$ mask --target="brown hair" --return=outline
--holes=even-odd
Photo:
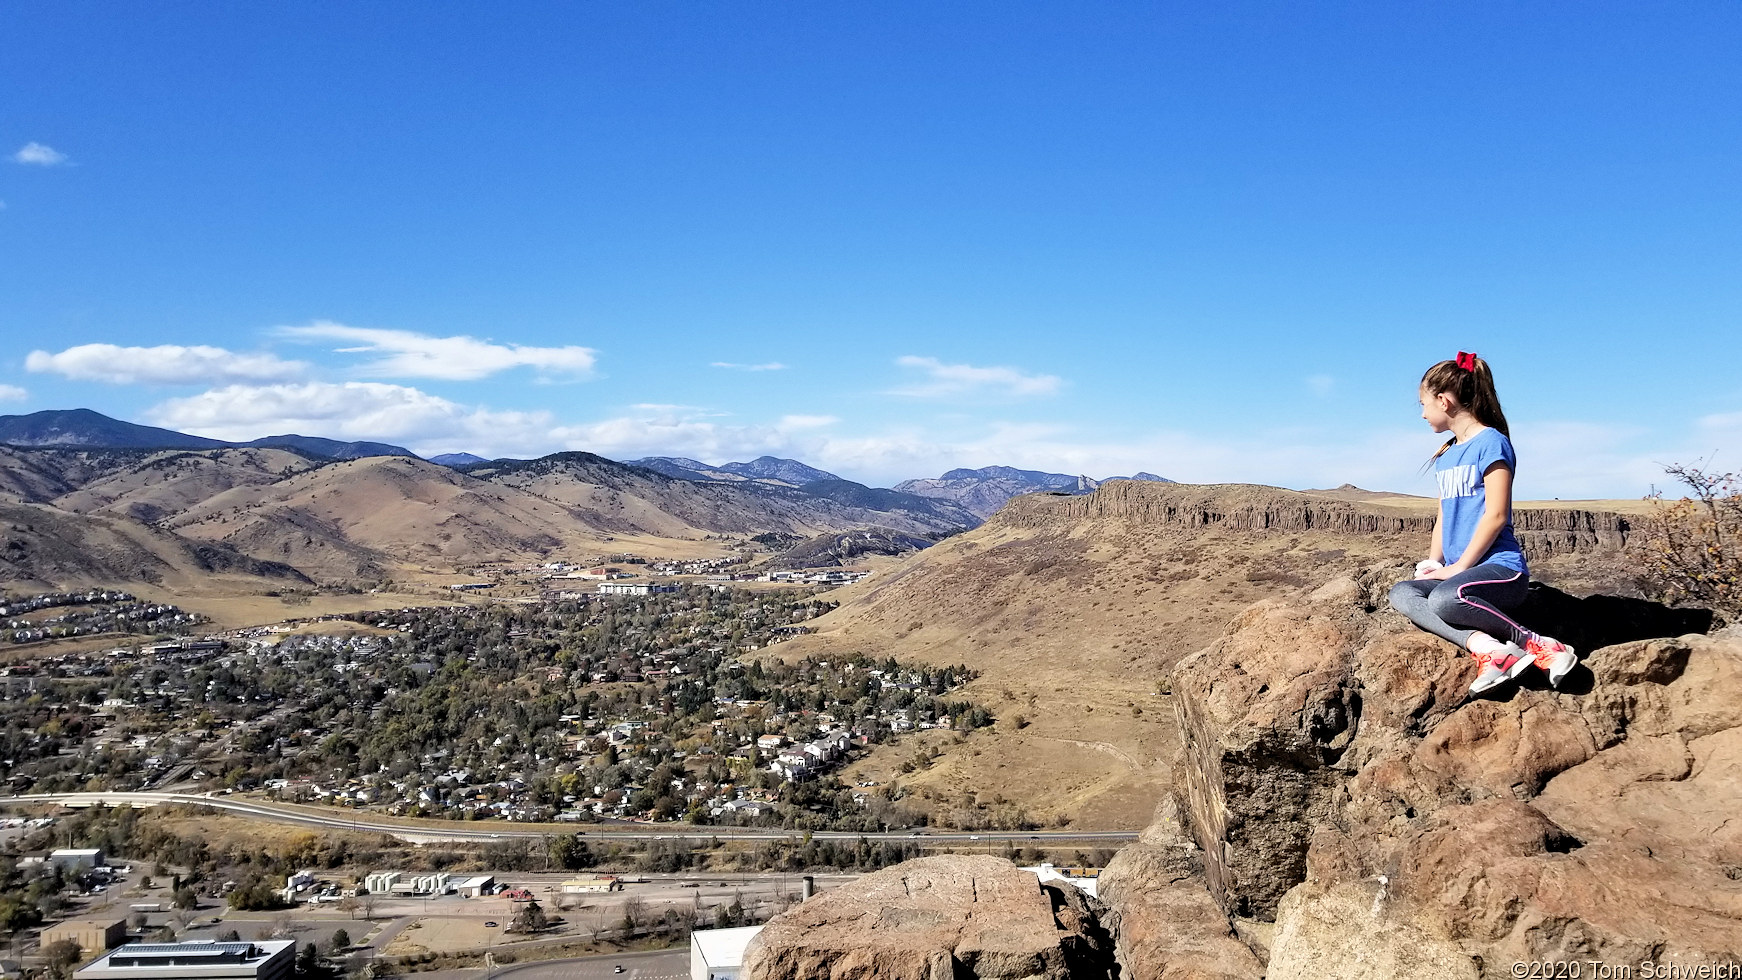
[[[1433,365],[1423,374],[1420,388],[1429,395],[1450,394],[1462,408],[1468,411],[1483,425],[1495,429],[1510,438],[1509,427],[1503,412],[1489,364],[1479,356],[1459,354],[1461,359],[1467,357],[1470,367],[1461,367],[1458,360],[1444,360]],[[1457,442],[1455,436],[1437,451],[1432,458],[1436,459]]]

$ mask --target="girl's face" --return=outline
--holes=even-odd
[[[1452,418],[1458,408],[1455,398],[1449,393],[1439,393],[1429,392],[1425,387],[1419,390],[1419,400],[1422,409],[1421,416],[1435,433],[1443,433],[1449,431]]]

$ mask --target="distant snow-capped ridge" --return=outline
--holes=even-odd
[[[1006,466],[989,466],[977,469],[960,468],[951,470],[936,479],[907,480],[896,485],[895,489],[912,494],[953,501],[984,519],[994,513],[1013,497],[1036,492],[1089,493],[1108,480],[1125,479],[1154,482],[1174,482],[1151,473],[1140,472],[1131,477],[1111,477],[1100,481],[1086,476],[1020,469]]]
[[[841,477],[797,461],[765,455],[749,462],[730,462],[714,466],[690,458],[659,456],[624,461],[629,464],[658,472],[675,478],[732,482],[744,480],[774,481],[797,487],[820,481],[841,481]]]

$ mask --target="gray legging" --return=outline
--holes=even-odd
[[[1501,640],[1508,640],[1522,645],[1535,634],[1521,626],[1507,615],[1524,601],[1529,583],[1527,574],[1490,562],[1443,580],[1412,580],[1400,582],[1389,591],[1390,604],[1420,628],[1467,649],[1470,632],[1479,630]]]

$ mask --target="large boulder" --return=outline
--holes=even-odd
[[[1271,918],[1284,892],[1303,878],[1312,826],[1330,816],[1333,789],[1343,779],[1334,766],[1351,742],[1359,709],[1353,675],[1360,621],[1354,614],[1358,591],[1354,583],[1344,579],[1316,592],[1303,603],[1275,600],[1258,603],[1239,616],[1224,639],[1180,662],[1172,679],[1184,747],[1176,782],[1184,797],[1188,822],[1203,853],[1205,882],[1212,896],[1234,916]]]
[[[1553,961],[1625,965],[1637,975],[1646,961],[1696,966],[1742,960],[1742,638],[1650,636],[1654,631],[1710,621],[1632,600],[1580,599],[1539,588],[1532,606],[1552,630],[1594,646],[1563,691],[1552,690],[1535,670],[1519,685],[1471,698],[1474,663],[1458,650],[1373,607],[1381,583],[1339,582],[1299,602],[1261,602],[1236,620],[1225,638],[1179,664],[1173,684],[1184,741],[1178,782],[1184,811],[1172,820],[1195,849],[1168,848],[1163,819],[1116,866],[1108,897],[1126,978],[1218,975],[1166,971],[1205,967],[1202,952],[1235,933],[1266,963],[1266,980],[1318,977],[1511,977],[1514,963]],[[1254,976],[1241,954],[1219,952],[1226,976]],[[1193,902],[1196,887],[1215,902],[1221,917]]]
[[[985,856],[943,855],[912,860],[823,893],[772,919],[746,950],[742,975],[748,980],[1044,980],[1114,976],[1113,944],[1099,923],[1100,904],[1069,885],[1045,885],[1007,860]]]
[[[1103,902],[1119,911],[1109,917],[1122,978],[1140,977],[1155,980],[1261,980],[1264,971],[1261,961],[1239,938],[1228,917],[1204,885],[1202,852],[1185,834],[1177,801],[1169,796],[1158,809],[1155,820],[1136,843],[1121,849],[1099,876],[1097,893]]]

